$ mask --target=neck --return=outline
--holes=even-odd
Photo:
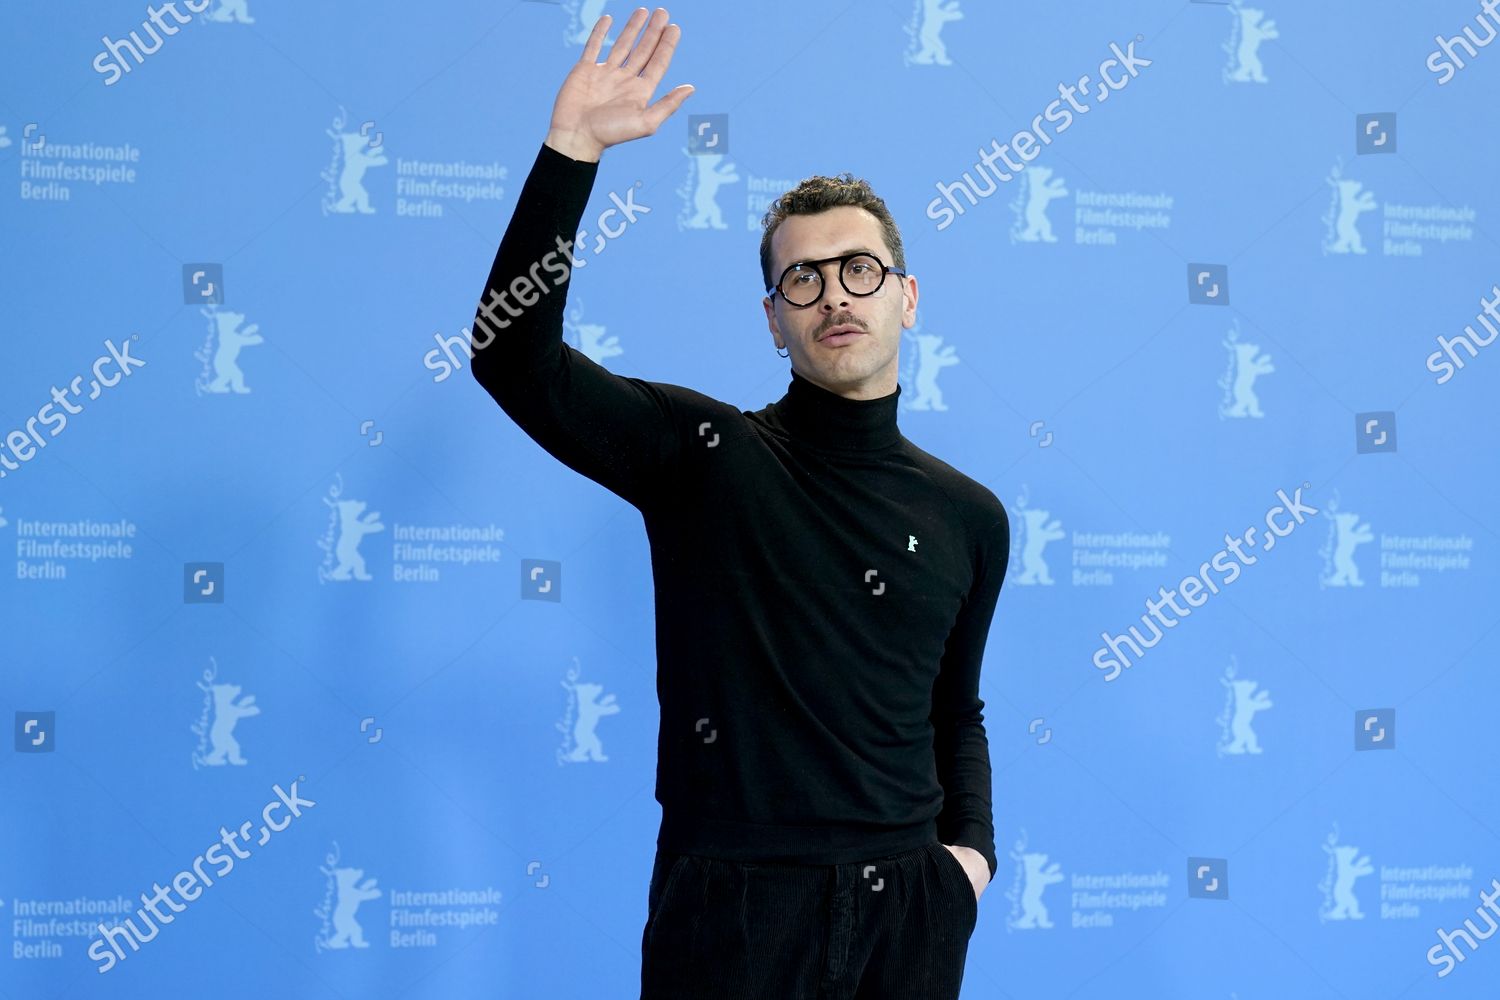
[[[787,393],[774,406],[784,426],[795,440],[821,447],[855,451],[871,451],[891,447],[902,440],[896,418],[901,387],[886,395],[870,399],[851,399],[827,389],[797,373],[794,368]]]

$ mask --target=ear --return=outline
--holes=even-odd
[[[912,328],[915,324],[918,295],[917,278],[913,275],[907,275],[902,278],[903,303],[902,326],[907,329]]]
[[[781,336],[775,310],[774,300],[765,295],[762,301],[767,316],[768,328],[773,335],[773,344],[778,350],[785,349],[785,344],[780,342]]]

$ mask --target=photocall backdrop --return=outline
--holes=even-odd
[[[808,174],[850,172],[869,180],[895,212],[921,302],[901,345],[901,430],[996,493],[1010,512],[1013,554],[982,673],[1000,867],[983,896],[966,968],[965,997],[1494,997],[1500,989],[1500,943],[1491,944],[1500,866],[1500,768],[1496,768],[1497,324],[1500,236],[1493,129],[1500,61],[1492,3],[888,2],[673,5],[684,37],[658,94],[690,81],[697,93],[653,136],[605,151],[580,240],[564,326],[568,343],[618,373],[690,386],[753,411],[782,396],[791,377],[765,326],[757,250],[768,203]],[[8,5],[0,14],[15,47],[0,69],[4,324],[0,371],[0,543],[5,547],[3,707],[15,748],[0,758],[0,997],[634,997],[659,806],[653,799],[657,717],[649,550],[637,511],[533,445],[470,377],[465,338],[494,253],[547,128],[552,100],[598,14],[629,17],[623,3],[293,4],[271,0],[177,0],[177,4]],[[799,628],[797,594],[785,592],[783,628]]]

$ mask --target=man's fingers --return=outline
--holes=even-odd
[[[620,68],[624,63],[634,44],[635,39],[639,32],[643,21],[643,16],[647,13],[645,8],[637,8],[625,24],[615,42],[606,61],[607,65],[613,68]]]
[[[640,41],[626,58],[625,68],[637,71],[648,65],[667,24],[668,16],[664,8],[657,8],[650,16],[647,22],[645,31]]]
[[[597,20],[587,41],[580,59],[591,64],[597,64],[602,42],[607,33],[609,23],[612,15],[604,14]]]
[[[649,83],[653,92],[663,77],[671,61],[681,35],[680,25],[669,24],[662,32],[649,61],[644,64],[641,71],[641,77]]]
[[[695,89],[692,85],[684,84],[675,88],[659,100],[646,111],[646,117],[651,126],[653,133],[672,114],[676,111]]]

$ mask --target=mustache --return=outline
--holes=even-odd
[[[846,313],[834,316],[820,326],[815,332],[815,336],[820,337],[828,330],[834,327],[842,325],[853,325],[868,333],[867,325],[853,315]]]

